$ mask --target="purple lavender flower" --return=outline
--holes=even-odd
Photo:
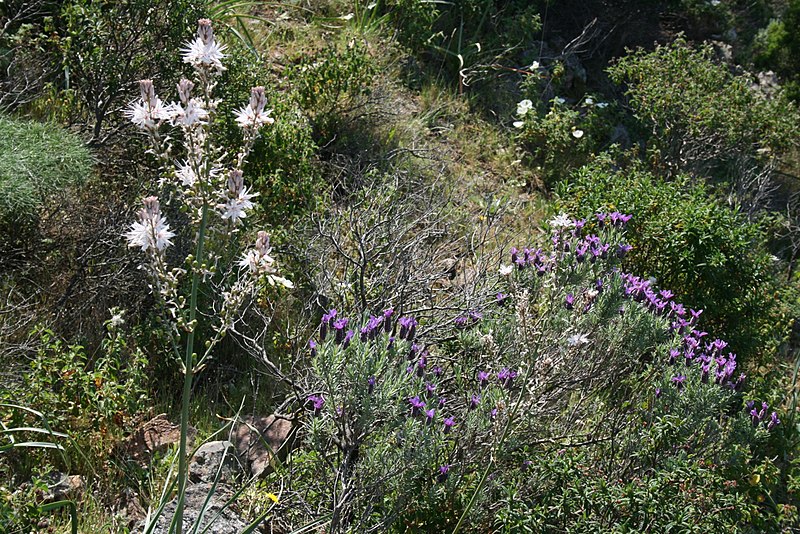
[[[669,359],[668,363],[671,365],[675,364],[677,358],[680,354],[680,350],[675,348],[669,351]]]
[[[469,405],[469,410],[473,410],[477,408],[479,404],[481,399],[480,395],[474,394],[471,397]]]
[[[656,388],[655,393],[655,398],[657,399],[661,397],[662,392],[660,388]]]
[[[442,376],[443,372],[442,368],[439,366],[437,366],[432,369],[432,373],[438,378],[440,378]]]
[[[485,388],[488,383],[489,373],[485,371],[479,371],[478,375],[478,379],[479,385],[481,389]]]
[[[519,250],[515,247],[512,247],[510,251],[511,257],[511,262],[513,263],[517,263]]]
[[[461,329],[466,328],[468,322],[468,318],[465,316],[460,316],[455,319],[455,326]]]
[[[568,310],[572,310],[574,307],[575,297],[572,293],[568,293],[565,298],[565,308]]]
[[[309,395],[306,401],[311,403],[314,409],[314,415],[319,415],[325,403],[324,397],[320,395],[321,396],[313,395]]]
[[[425,386],[426,392],[426,394],[430,396],[434,394],[437,387],[429,382],[426,382]]]
[[[370,376],[367,381],[368,383],[368,394],[373,394],[376,382],[376,377],[374,376]]]
[[[441,409],[445,406],[446,402],[446,398],[444,397],[440,397],[438,400],[438,407]]]
[[[507,368],[503,368],[497,375],[498,380],[502,386],[509,390],[512,387],[513,381],[519,374],[515,371]]]
[[[445,419],[444,418],[443,425],[444,423],[444,428],[443,430],[444,434],[448,434],[451,432],[452,428],[455,424],[454,418],[453,417],[449,417]]]
[[[496,419],[498,411],[497,408],[493,408],[490,412],[490,419],[492,420]]]
[[[428,426],[432,425],[434,420],[435,414],[435,409],[424,410],[425,416],[425,420],[424,422],[426,426]]]
[[[671,380],[678,390],[679,391],[683,390],[685,379],[686,381],[686,376],[682,375],[677,375],[679,376],[673,376]]]
[[[317,343],[312,339],[310,339],[308,345],[310,350],[310,354],[312,358],[316,357],[317,353]]]
[[[341,344],[345,337],[346,329],[349,319],[345,318],[340,318],[342,319],[335,320],[332,325],[334,330],[334,342],[337,344]]]
[[[402,317],[397,321],[400,325],[399,339],[405,339],[411,343],[413,341],[418,323],[414,318],[410,317]]]
[[[451,465],[446,464],[439,467],[438,471],[437,478],[436,477],[438,483],[444,483],[448,479],[448,475]]]
[[[602,228],[605,226],[605,221],[608,216],[606,213],[597,213],[596,216],[598,223],[599,227]]]
[[[616,254],[619,259],[623,259],[632,248],[632,246],[627,244],[620,244],[618,246]]]
[[[383,312],[383,318],[384,330],[386,333],[390,333],[392,329],[392,318],[394,314],[393,308],[389,308]]]
[[[775,426],[779,425],[781,421],[779,419],[776,412],[772,412],[770,416],[770,420],[767,425],[767,430],[772,430]]]
[[[510,296],[499,291],[496,296],[496,303],[500,306],[505,306],[509,297]]]
[[[342,346],[345,350],[350,345],[351,341],[355,334],[356,333],[352,330],[348,330],[342,342]]]
[[[412,416],[418,416],[425,407],[425,402],[421,400],[419,396],[415,396],[407,400],[411,406],[412,412]]]
[[[426,351],[419,359],[416,364],[417,376],[423,378],[427,363]]]

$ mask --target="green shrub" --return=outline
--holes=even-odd
[[[332,44],[313,55],[304,58],[287,73],[288,79],[295,87],[300,105],[307,114],[314,128],[315,139],[321,144],[329,142],[335,138],[339,127],[347,114],[353,110],[370,91],[373,78],[377,72],[377,65],[370,56],[366,44],[356,39],[342,47]]]
[[[675,181],[664,181],[635,162],[625,169],[616,168],[611,156],[606,155],[575,172],[570,180],[559,184],[557,205],[559,209],[587,217],[596,212],[614,209],[633,214],[635,218],[628,233],[633,250],[625,263],[632,271],[657,278],[659,284],[676,292],[688,306],[705,310],[704,319],[709,328],[728,339],[740,353],[747,355],[768,354],[787,333],[787,317],[782,317],[780,307],[773,296],[778,287],[773,277],[773,259],[766,250],[764,237],[757,226],[709,195],[705,188],[684,176],[677,177]]]
[[[680,39],[667,46],[659,46],[652,52],[639,50],[622,58],[608,70],[613,81],[626,84],[628,101],[636,117],[651,131],[649,155],[656,166],[663,168],[672,175],[685,172],[735,183],[754,170],[763,172],[796,146],[800,127],[796,108],[780,93],[768,99],[751,88],[749,76],[732,74],[726,66],[714,63],[710,46],[694,50],[684,40]]]
[[[754,59],[757,66],[774,70],[784,78],[785,87],[789,96],[796,101],[800,100],[800,46],[800,36],[796,30],[800,25],[800,0],[789,0],[783,13],[777,18],[771,20],[767,26],[759,32],[754,43]]]
[[[52,124],[43,124],[0,116],[0,223],[1,233],[13,235],[19,232],[19,225],[36,221],[37,212],[48,198],[84,181],[92,173],[92,160],[89,152],[79,138]]]

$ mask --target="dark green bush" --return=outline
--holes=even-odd
[[[734,183],[749,172],[767,169],[796,146],[800,127],[796,108],[780,93],[768,99],[751,88],[749,76],[732,74],[726,66],[714,63],[709,45],[696,50],[680,39],[670,45],[657,47],[653,52],[639,50],[622,58],[608,70],[613,81],[626,84],[628,101],[635,115],[652,134],[648,140],[652,162],[672,174],[686,172]]]
[[[789,96],[796,101],[800,100],[800,35],[797,30],[800,26],[800,0],[789,0],[786,5],[785,10],[780,16],[772,20],[757,36],[754,45],[754,59],[757,66],[774,70],[784,78],[785,87]]]
[[[750,355],[767,353],[787,332],[787,317],[781,316],[781,308],[775,297],[778,287],[773,275],[773,259],[766,250],[764,237],[756,224],[750,223],[740,214],[711,197],[705,188],[684,176],[677,177],[675,181],[665,181],[638,164],[632,164],[626,169],[617,168],[608,155],[574,173],[572,179],[561,184],[557,191],[559,209],[585,217],[599,211],[614,209],[635,215],[628,234],[633,249],[626,263],[632,271],[657,278],[659,284],[676,292],[688,306],[706,310],[703,317],[708,327],[730,341],[740,353]]]

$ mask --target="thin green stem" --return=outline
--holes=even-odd
[[[185,492],[188,477],[187,468],[187,443],[189,408],[193,376],[193,366],[194,342],[196,326],[197,296],[201,277],[199,271],[202,267],[204,250],[205,233],[208,215],[208,204],[204,202],[199,230],[195,258],[195,267],[193,268],[188,325],[189,330],[187,338],[184,366],[184,383],[182,397],[181,422],[178,480],[178,499],[175,517],[175,530],[177,534],[182,533]]]

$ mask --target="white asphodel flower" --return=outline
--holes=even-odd
[[[575,226],[575,222],[566,214],[560,214],[549,221],[550,227],[554,229],[561,228],[571,228]]]
[[[506,276],[510,275],[513,271],[514,269],[512,265],[501,265],[499,269],[499,274],[502,276]]]
[[[271,285],[280,285],[290,289],[294,287],[291,281],[275,274],[276,270],[274,265],[275,261],[270,255],[271,249],[269,242],[269,235],[263,231],[259,231],[257,240],[254,247],[244,253],[238,264],[240,267],[245,268],[253,275],[259,275],[266,274],[266,280]]]
[[[182,186],[187,187],[193,187],[197,181],[197,175],[191,165],[187,162],[182,164],[177,162],[176,169],[176,176],[180,182]]]
[[[161,215],[157,197],[149,197],[144,200],[144,207],[139,213],[139,221],[132,224],[130,229],[125,235],[128,241],[130,247],[141,247],[142,251],[146,251],[152,248],[162,251],[172,244],[171,239],[176,235],[169,228],[165,218]]]
[[[517,109],[516,111],[517,115],[521,117],[527,114],[533,107],[532,101],[528,99],[524,99],[517,104]]]
[[[605,102],[599,102],[594,105],[598,108],[603,109],[607,107],[608,107],[609,103]]]
[[[532,61],[534,62],[530,65],[529,70],[538,70],[540,67],[540,63],[537,61]]]
[[[170,117],[173,123],[188,127],[203,123],[209,116],[207,111],[205,110],[197,99],[190,99],[185,106],[180,103],[172,103],[169,108]]]
[[[251,93],[248,105],[241,108],[235,113],[237,122],[239,126],[246,129],[250,128],[256,130],[265,124],[274,124],[274,118],[269,116],[272,110],[265,110],[266,100],[265,88],[260,86],[251,88]]]
[[[591,97],[586,97],[584,101],[586,105],[593,105],[594,103],[594,99]]]
[[[264,125],[274,124],[274,119],[268,115],[272,112],[272,110],[260,111],[260,112],[248,105],[235,112],[236,119],[235,119],[238,125],[243,128],[259,128]]]
[[[156,99],[154,106],[142,101],[133,103],[123,112],[126,117],[139,127],[145,129],[155,129],[161,120],[166,120],[170,118],[170,113],[168,107],[164,105],[160,99]]]
[[[577,333],[571,336],[567,339],[568,346],[577,346],[579,345],[588,344],[590,341],[586,334]]]
[[[580,129],[576,129],[572,131],[572,136],[577,139],[579,139],[583,137],[584,135],[584,131]]]
[[[140,100],[129,105],[123,112],[124,116],[140,128],[151,130],[157,128],[161,121],[170,119],[171,115],[171,107],[164,104],[162,100],[156,96],[152,80],[139,80],[141,95]]]
[[[513,124],[514,127],[518,129],[520,129],[524,127],[524,121],[514,121]]]
[[[240,220],[246,217],[246,212],[254,207],[251,199],[258,195],[258,193],[248,193],[245,186],[240,193],[236,197],[228,199],[226,203],[222,207],[223,210],[222,219],[230,219],[231,222],[235,224]]]
[[[223,210],[222,219],[228,219],[235,224],[241,219],[246,218],[246,211],[252,209],[254,205],[251,200],[259,193],[249,193],[243,182],[242,171],[235,170],[230,173],[227,183],[227,198],[225,203],[218,206]]]
[[[182,51],[184,62],[188,63],[197,68],[206,68],[211,67],[220,72],[226,69],[221,62],[224,57],[225,45],[220,44],[214,38],[213,31],[210,19],[200,19],[198,22],[198,36],[192,41],[186,44]]]

